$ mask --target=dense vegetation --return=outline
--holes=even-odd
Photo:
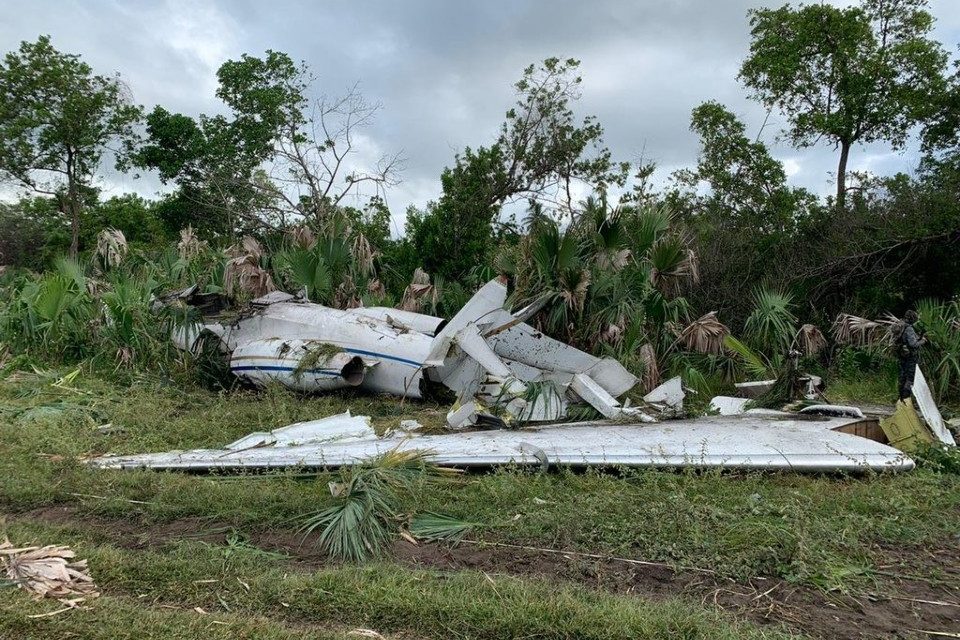
[[[790,184],[782,164],[724,105],[710,100],[692,110],[691,127],[702,143],[697,165],[674,173],[664,188],[652,188],[653,165],[618,162],[604,145],[602,123],[575,113],[581,81],[576,60],[549,59],[525,69],[515,87],[517,96],[494,141],[461,151],[441,176],[442,197],[421,210],[410,208],[405,235],[391,234],[391,215],[380,195],[399,181],[402,157],[387,154],[371,167],[358,165],[353,141],[379,110],[357,93],[314,101],[309,69],[279,51],[227,61],[219,68],[217,93],[229,115],[193,116],[137,106],[128,88],[116,77],[98,75],[77,56],[58,52],[46,36],[7,54],[0,68],[0,177],[24,191],[21,200],[0,204],[0,262],[4,263],[1,341],[17,353],[54,361],[91,359],[109,366],[181,366],[163,339],[174,317],[149,313],[149,301],[158,292],[196,282],[239,299],[274,289],[303,290],[311,300],[339,307],[385,303],[445,316],[455,311],[480,283],[497,275],[509,281],[514,305],[541,304],[536,321],[546,332],[590,350],[615,354],[653,386],[665,373],[682,373],[689,385],[713,393],[736,379],[776,373],[790,348],[802,352],[809,370],[888,376],[893,365],[885,343],[895,316],[918,304],[930,340],[925,365],[943,401],[960,395],[960,318],[957,300],[960,262],[953,258],[960,232],[960,121],[956,118],[960,72],[950,75],[945,47],[930,38],[932,19],[921,0],[867,1],[845,10],[824,5],[751,11],[752,43],[739,77],[760,102],[786,115],[784,137],[800,147],[827,140],[840,149],[836,196],[824,200]],[[898,149],[918,134],[924,154],[914,175],[847,175],[846,164],[858,143],[884,141]],[[95,186],[107,157],[122,171],[154,171],[171,189],[154,201],[134,195],[103,197]],[[570,195],[585,188],[594,194],[580,202]]]

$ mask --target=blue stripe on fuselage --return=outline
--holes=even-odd
[[[251,365],[249,366],[230,367],[232,372],[247,371],[276,371],[291,372],[296,371],[294,367],[263,365]],[[336,376],[340,376],[340,370],[322,369],[309,369],[302,372],[303,373],[320,374],[325,375]]]

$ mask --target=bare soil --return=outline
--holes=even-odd
[[[704,570],[676,570],[666,565],[623,559],[590,557],[581,553],[464,542],[457,545],[397,541],[392,548],[394,560],[412,568],[483,571],[494,581],[499,574],[564,580],[615,593],[655,599],[681,596],[724,611],[761,626],[784,626],[809,636],[828,639],[918,638],[960,633],[960,544],[949,540],[940,548],[880,548],[876,587],[869,593],[834,593],[789,583],[781,579],[759,576],[746,581],[733,581]],[[112,520],[81,515],[73,506],[54,506],[10,516],[8,520],[36,520],[56,524],[77,525],[100,533],[114,545],[130,549],[147,549],[186,539],[222,544],[231,525],[198,518],[188,518],[162,524],[146,524],[133,520]],[[249,543],[265,550],[286,554],[293,568],[310,571],[333,563],[294,532],[271,530],[249,533]]]

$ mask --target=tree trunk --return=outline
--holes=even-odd
[[[841,152],[837,172],[837,198],[836,200],[837,208],[841,210],[845,208],[846,177],[847,165],[851,143],[842,140],[841,145]]]
[[[79,194],[76,182],[75,171],[75,165],[72,152],[68,152],[67,168],[68,188],[68,207],[71,218],[71,242],[69,252],[70,259],[76,259],[79,250],[80,212]]]

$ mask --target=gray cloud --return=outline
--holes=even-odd
[[[113,0],[3,0],[5,20],[0,25],[0,49],[11,50],[21,41],[49,32],[58,48],[80,54],[100,72],[118,71],[128,81],[138,102],[193,114],[222,110],[214,95],[216,69],[224,59],[275,48],[308,62],[317,78],[315,91],[334,95],[357,82],[368,99],[383,103],[383,112],[367,133],[371,149],[402,150],[408,159],[403,184],[388,193],[388,202],[399,219],[408,204],[422,205],[439,194],[439,173],[460,148],[490,143],[513,97],[512,85],[525,65],[552,55],[581,58],[584,83],[578,113],[597,115],[606,128],[606,141],[617,157],[630,160],[642,155],[660,164],[659,179],[695,161],[698,141],[688,130],[690,110],[705,99],[718,99],[745,120],[751,133],[759,133],[768,114],[748,98],[735,77],[749,41],[746,13],[750,7],[776,3],[749,0],[645,2],[625,0],[500,0],[467,4],[441,0],[334,2],[227,0],[144,2]],[[776,116],[771,116],[761,136],[788,165],[795,183],[828,194],[835,153],[825,146],[801,151],[775,142]],[[894,153],[881,144],[855,150],[851,167],[883,173],[913,169],[916,152]],[[930,9],[938,20],[936,35],[952,51],[960,40],[960,4],[953,0],[932,0]],[[108,175],[110,190],[157,191],[156,179]]]

